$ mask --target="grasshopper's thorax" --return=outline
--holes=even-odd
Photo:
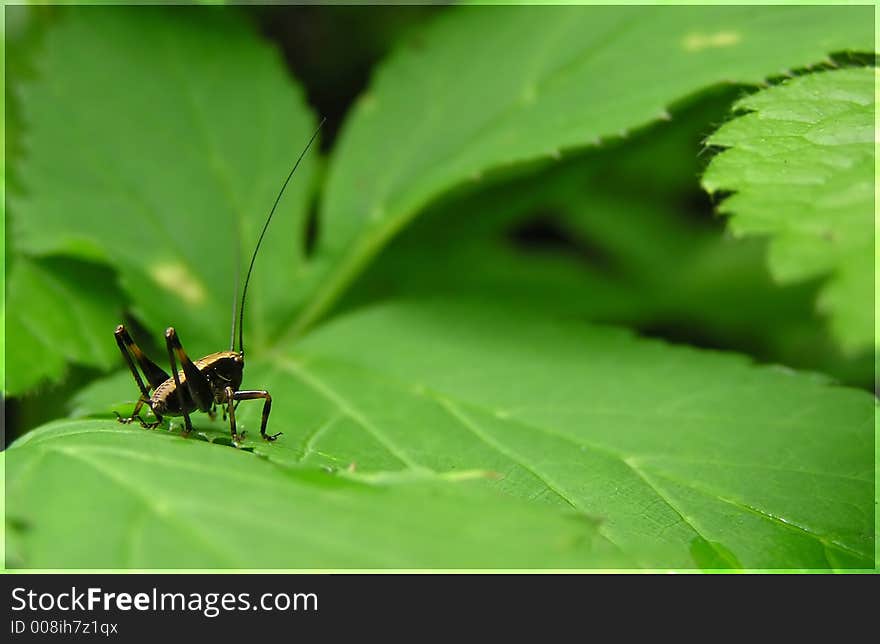
[[[224,351],[208,355],[193,362],[200,371],[205,374],[211,384],[216,396],[230,386],[235,392],[240,388],[243,376],[244,360],[242,353],[233,351]]]
[[[242,382],[244,363],[244,358],[242,352],[232,351],[215,352],[193,362],[201,373],[203,373],[211,385],[215,400],[219,402],[223,401],[226,387],[230,387],[235,391],[239,390]],[[161,414],[176,415],[182,413],[176,391],[176,386],[173,377],[167,380],[156,388],[151,397],[151,407]],[[187,387],[183,386],[186,380],[185,372],[181,369],[177,374],[181,383],[184,402],[187,412],[193,411],[196,406],[190,395]]]

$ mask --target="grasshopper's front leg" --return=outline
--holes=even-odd
[[[230,387],[225,387],[225,393],[226,411],[229,418],[232,440],[237,443],[244,439],[245,432],[238,434],[236,430],[235,411],[240,401],[245,400],[260,399],[264,399],[264,403],[261,421],[260,432],[263,439],[269,441],[275,441],[282,432],[270,435],[266,433],[266,428],[271,408],[271,395],[266,391],[235,391]]]
[[[223,413],[222,420],[225,422],[227,419],[228,414],[227,413],[227,409],[225,406],[223,409]],[[234,410],[237,410],[238,404],[239,406],[240,401],[236,401],[234,405]]]
[[[246,400],[263,399],[264,401],[261,420],[260,432],[263,439],[269,441],[274,441],[283,433],[280,432],[270,435],[266,433],[266,428],[269,416],[271,410],[272,398],[268,391],[262,390],[252,390],[250,391],[238,391],[233,394],[236,401]]]
[[[237,434],[236,427],[235,413],[237,406],[237,401],[235,401],[235,392],[231,386],[227,386],[224,390],[224,401],[225,405],[224,412],[224,420],[227,416],[230,424],[231,438],[236,445],[243,441],[245,434],[244,430],[241,434]]]

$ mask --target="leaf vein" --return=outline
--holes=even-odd
[[[559,486],[551,481],[547,476],[540,473],[523,458],[485,432],[479,425],[454,403],[450,400],[438,395],[433,398],[453,418],[462,426],[483,442],[522,467],[543,483],[545,487],[568,504],[579,511],[586,512],[575,500],[563,492]]]
[[[353,420],[398,460],[410,469],[421,470],[427,469],[409,457],[406,453],[375,425],[369,421],[363,413],[340,393],[325,382],[309,372],[301,365],[290,360],[279,360],[275,363],[287,372],[293,375],[310,388],[334,404],[341,413]]]

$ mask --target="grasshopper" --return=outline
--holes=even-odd
[[[237,294],[233,299],[232,330],[229,350],[213,353],[195,361],[189,358],[174,327],[168,327],[164,333],[171,371],[171,377],[141,350],[121,323],[114,331],[116,341],[140,391],[140,396],[130,417],[124,417],[117,413],[118,422],[127,424],[137,420],[143,428],[152,429],[158,426],[165,416],[183,416],[185,435],[193,430],[190,414],[198,411],[207,413],[212,420],[216,417],[216,406],[222,406],[224,419],[229,418],[232,440],[237,446],[243,440],[245,432],[236,433],[235,412],[240,401],[264,399],[260,429],[261,438],[273,442],[281,433],[267,434],[266,429],[273,399],[267,390],[241,390],[244,366],[243,327],[245,305],[248,285],[259,249],[278,204],[289,182],[323,125],[323,119],[305,147],[284,182],[265,222],[251,258],[242,293],[240,304],[236,310]],[[145,404],[155,416],[155,422],[148,422],[139,413]],[[238,351],[234,350],[236,327],[238,331]],[[147,381],[146,386],[135,364],[139,366]],[[178,371],[178,360],[182,368]]]

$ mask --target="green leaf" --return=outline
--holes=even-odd
[[[619,142],[509,177],[481,190],[440,201],[390,243],[339,304],[342,311],[382,300],[438,295],[476,298],[485,302],[518,303],[525,307],[682,336],[714,346],[750,353],[759,359],[828,373],[847,382],[871,387],[874,363],[868,354],[858,361],[842,356],[822,319],[813,312],[817,283],[779,286],[767,272],[765,239],[734,239],[723,234],[723,223],[706,218],[712,205],[700,201],[699,179],[704,164],[697,154],[706,135],[727,112],[735,92],[725,91],[673,112],[670,119]]]
[[[874,400],[868,393],[830,386],[820,378],[750,365],[745,359],[639,340],[628,334],[494,302],[397,303],[338,319],[297,343],[290,340],[322,315],[368,260],[409,218],[477,173],[549,158],[558,148],[579,147],[658,118],[669,103],[722,80],[756,82],[787,67],[820,62],[830,50],[872,47],[867,9],[640,9],[453,10],[384,66],[344,130],[326,191],[318,253],[309,264],[302,255],[304,208],[313,179],[307,170],[283,203],[255,272],[246,388],[268,388],[275,399],[269,429],[285,433],[272,445],[256,437],[261,405],[245,402],[236,416],[249,435],[240,452],[228,448],[228,427],[199,415],[191,440],[96,419],[60,423],[27,435],[7,451],[9,525],[22,566],[414,566],[868,567],[872,565]],[[117,267],[139,317],[155,330],[174,322],[194,356],[223,347],[235,265],[233,246],[248,254],[277,187],[310,132],[312,120],[274,52],[227,12],[198,12],[198,22],[165,11],[76,9],[46,39],[40,78],[21,86],[28,126],[15,232],[27,252],[96,258]],[[75,413],[106,412],[114,401],[135,400],[137,390],[124,372],[77,396]]]
[[[6,285],[6,334],[14,340],[4,353],[7,370],[5,393],[18,395],[47,380],[58,381],[70,362],[108,370],[119,363],[119,353],[115,343],[107,341],[121,316],[123,299],[118,290],[106,284],[113,284],[105,268],[65,259],[34,261],[19,256],[13,267]]]
[[[236,264],[245,270],[260,230],[282,182],[317,124],[275,50],[262,40],[236,11],[204,8],[80,7],[69,11],[45,36],[36,79],[21,83],[19,91],[28,126],[23,138],[28,153],[17,170],[25,191],[13,196],[15,241],[23,252],[39,255],[61,253],[107,262],[119,271],[122,286],[136,306],[135,312],[155,333],[174,323],[192,352],[202,355],[228,345],[232,299],[236,289]],[[264,242],[249,291],[247,335],[252,349],[264,344],[293,312],[288,286],[302,266],[305,207],[314,182],[317,152],[312,150],[288,188]]]
[[[281,466],[315,465],[344,470],[352,465],[360,476],[402,473],[491,471],[498,476],[481,482],[513,496],[566,511],[576,510],[601,519],[601,533],[639,564],[650,567],[689,567],[698,564],[779,568],[872,567],[874,398],[865,392],[830,386],[823,379],[775,367],[754,367],[743,358],[638,339],[618,330],[542,318],[522,310],[442,300],[376,307],[325,325],[302,341],[248,367],[247,387],[268,387],[274,399],[270,430],[285,432],[276,443],[264,444],[254,435],[244,445]],[[253,433],[258,427],[260,406],[242,404],[236,417]],[[223,424],[198,418],[197,427],[216,442],[229,433]],[[102,393],[104,404],[135,390],[132,382],[119,394]]]
[[[407,568],[579,567],[632,565],[598,534],[596,522],[572,512],[561,513],[484,490],[472,481],[449,482],[435,476],[412,476],[392,483],[370,484],[307,468],[281,468],[245,452],[172,435],[120,427],[115,422],[64,421],[39,428],[7,450],[7,512],[20,559],[11,565],[47,568]]]
[[[770,261],[771,272],[783,283],[830,275],[818,298],[818,308],[830,316],[833,329],[843,347],[853,352],[873,346],[874,334],[872,295],[875,232],[874,207],[874,119],[876,71],[872,68],[856,68],[805,75],[738,101],[734,108],[751,112],[729,122],[709,139],[709,144],[730,148],[717,156],[706,171],[703,182],[708,191],[736,191],[718,207],[722,213],[732,215],[729,226],[737,235],[771,235]]]
[[[118,365],[119,353],[106,341],[109,332],[120,320],[124,299],[116,285],[112,271],[87,263],[63,258],[37,259],[26,256],[5,238],[6,228],[11,226],[10,213],[5,212],[7,218],[3,233],[3,245],[6,285],[3,311],[6,333],[15,340],[0,351],[10,375],[3,383],[3,394],[16,396],[28,392],[40,384],[58,382],[71,363],[106,369]],[[42,35],[53,16],[42,7],[14,6],[6,12],[7,73],[10,79],[34,78],[33,59],[38,56]],[[25,127],[15,83],[6,83],[7,118],[5,124],[6,161],[10,164],[4,176],[4,190],[8,187],[13,194],[21,188],[17,172],[24,149],[20,139]],[[15,414],[19,423],[25,414],[20,407]]]
[[[561,150],[589,146],[665,117],[669,105],[708,86],[722,82],[761,83],[766,77],[794,67],[820,63],[834,50],[873,49],[870,10],[854,7],[629,7],[464,7],[451,10],[403,47],[380,68],[370,89],[361,97],[345,127],[332,158],[321,213],[322,234],[319,249],[325,258],[314,266],[310,295],[293,331],[300,332],[322,316],[381,247],[431,201],[450,189],[477,180],[488,171],[521,162],[558,157]]]

